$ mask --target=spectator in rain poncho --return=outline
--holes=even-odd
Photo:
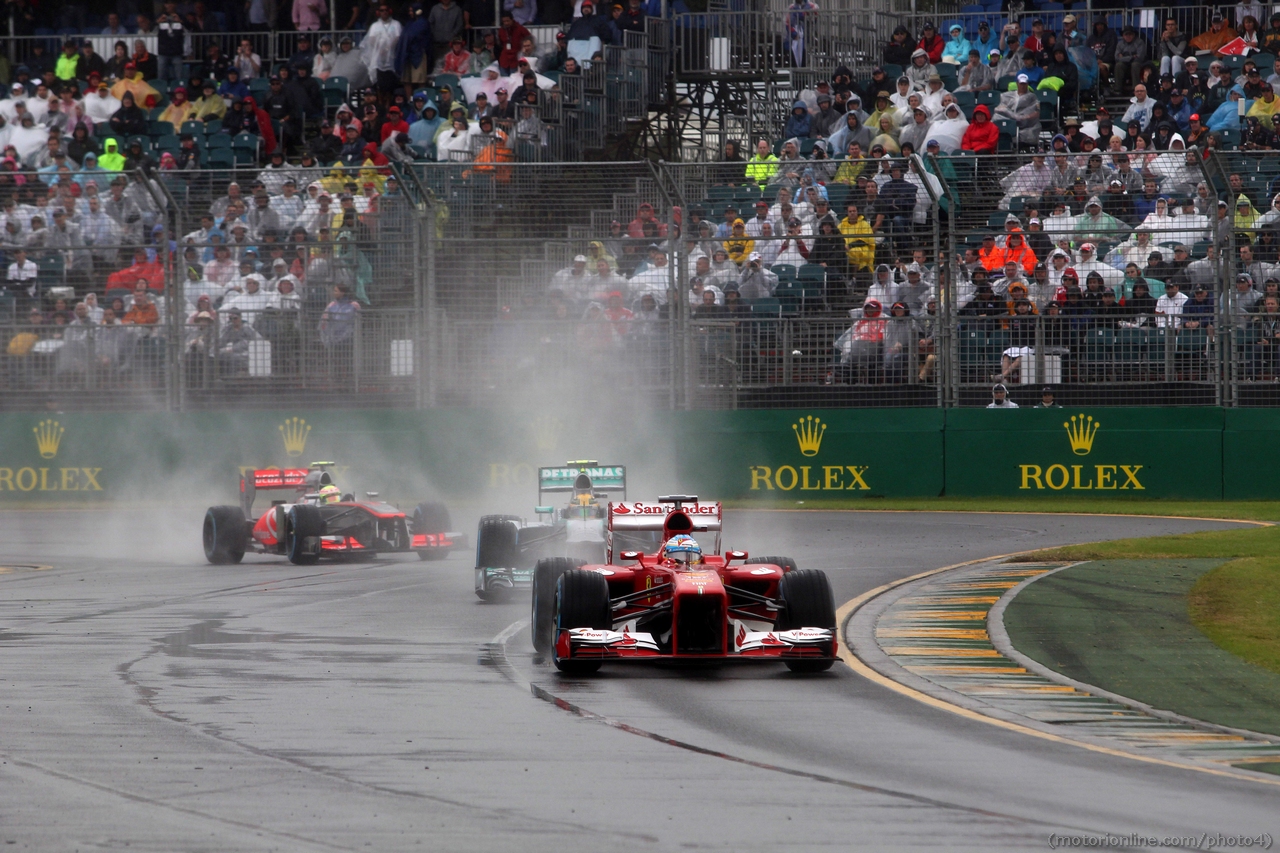
[[[1101,201],[1097,196],[1092,196],[1086,203],[1085,212],[1075,219],[1073,239],[1078,243],[1087,241],[1115,242],[1124,238],[1130,232],[1130,226],[1115,217],[1103,212]]]
[[[1234,230],[1238,232],[1254,230],[1260,217],[1259,213],[1246,195],[1240,194],[1236,201],[1236,210],[1233,221]]]
[[[1169,239],[1184,244],[1190,247],[1208,238],[1210,224],[1209,219],[1196,211],[1194,200],[1188,197],[1184,199],[1182,211],[1175,218],[1175,230]],[[1273,200],[1273,209],[1261,219],[1274,215],[1274,218],[1267,220],[1266,225],[1271,225],[1276,222],[1280,222],[1280,193]],[[1261,223],[1259,227],[1265,227]]]
[[[871,141],[871,146],[882,145],[886,153],[895,155],[900,153],[900,147],[898,143],[899,129],[896,117],[888,113],[880,114],[878,132]]]
[[[1038,98],[1030,88],[1026,75],[1019,74],[1015,90],[1002,93],[996,111],[996,117],[1012,118],[1017,124],[1019,142],[1025,145],[1034,144],[1039,135],[1040,123],[1040,110]]]
[[[1054,184],[1052,169],[1046,164],[1044,153],[1036,152],[1030,161],[1012,172],[1001,180],[1001,185],[1007,190],[998,207],[1007,209],[1011,198],[1018,196],[1028,196],[1037,197]]]
[[[1227,100],[1218,106],[1210,116],[1206,125],[1210,132],[1215,132],[1239,128],[1238,101],[1244,100],[1245,104],[1244,110],[1247,115],[1254,102],[1246,98],[1242,87],[1235,85],[1228,90]]]
[[[1169,232],[1175,229],[1175,217],[1170,214],[1168,198],[1162,196],[1155,202],[1155,209],[1145,217],[1138,227],[1153,233],[1154,241],[1158,244],[1170,241]]]
[[[973,92],[993,89],[996,80],[993,69],[984,62],[978,50],[972,49],[969,55],[967,64],[963,65],[958,72],[958,85],[955,90]]]
[[[943,117],[933,122],[931,129],[930,138],[938,141],[942,154],[949,154],[960,149],[962,140],[969,124],[962,111],[957,104],[951,103],[944,108]]]
[[[435,137],[440,127],[443,123],[443,119],[439,116],[435,102],[428,98],[422,108],[421,117],[409,125],[409,133],[410,143],[419,150],[429,159],[436,159]]]
[[[1077,45],[1067,47],[1068,57],[1077,70],[1079,91],[1083,92],[1092,91],[1098,85],[1100,77],[1099,58],[1095,51],[1087,45]]]
[[[913,121],[914,110],[918,107],[925,107],[923,96],[920,92],[911,92],[908,98],[907,106],[900,109],[895,117],[900,129]],[[929,109],[925,106],[927,115]]]
[[[963,27],[959,23],[951,25],[949,39],[944,47],[941,62],[958,66],[967,63],[972,46],[965,36]]]
[[[870,129],[865,126],[856,113],[849,112],[845,114],[842,126],[831,135],[829,142],[830,151],[833,155],[846,153],[851,142],[857,142],[864,152],[869,151],[872,135]]]
[[[942,78],[935,74],[928,82],[928,88],[923,97],[923,105],[928,111],[931,119],[941,117],[945,101],[946,103],[955,100],[944,87]]]
[[[1164,191],[1180,197],[1191,195],[1202,174],[1196,163],[1198,156],[1195,152],[1188,152],[1182,136],[1175,133],[1171,136],[1168,150],[1147,165],[1147,171],[1163,179],[1160,185]]]
[[[868,297],[861,309],[854,309],[860,316],[834,343],[839,365],[843,374],[844,381],[870,381],[871,375],[880,365],[886,322],[882,315],[882,302]]]
[[[929,55],[923,48],[918,48],[912,54],[911,63],[905,70],[904,75],[909,81],[911,88],[916,91],[926,91],[928,79],[938,73],[936,67],[930,62]]]
[[[389,162],[412,163],[414,158],[411,152],[406,149],[410,139],[407,133],[400,132],[389,136],[380,146],[379,151]]]
[[[84,155],[82,167],[76,173],[75,181],[83,188],[90,183],[95,184],[100,191],[106,191],[112,175],[98,165],[98,157],[94,152],[90,151]]]
[[[899,134],[899,145],[910,143],[916,152],[922,153],[926,142],[930,135],[931,124],[928,117],[928,111],[922,106],[916,106],[913,111],[912,120],[903,127]]]
[[[895,92],[890,95],[889,100],[895,110],[900,112],[909,108],[909,97],[913,92],[909,78],[904,75],[897,79]],[[880,110],[877,103],[878,111]]]
[[[856,114],[861,122],[865,125],[868,121],[869,115],[863,108],[861,96],[855,92],[849,92],[846,104],[846,112]]]
[[[1123,269],[1130,264],[1136,264],[1141,268],[1145,265],[1152,251],[1156,249],[1151,229],[1145,223],[1138,226],[1128,239],[1116,245],[1106,260],[1108,264],[1117,269]]]

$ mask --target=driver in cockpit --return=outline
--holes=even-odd
[[[663,547],[663,558],[673,562],[678,566],[689,567],[703,564],[703,556],[701,547],[693,537],[682,534],[673,537],[666,542]]]
[[[577,476],[574,483],[573,495],[571,501],[571,506],[583,507],[596,506],[598,502],[595,497],[592,482],[590,478],[587,474],[583,473]]]

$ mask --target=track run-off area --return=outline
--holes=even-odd
[[[199,552],[200,512],[0,512],[0,842],[13,849],[54,850],[610,850],[1043,850],[1066,839],[1111,835],[1177,839],[1277,835],[1280,788],[1234,773],[1212,774],[1168,760],[1148,761],[986,721],[841,665],[820,676],[794,675],[779,666],[730,665],[714,668],[608,665],[596,676],[566,679],[534,655],[527,636],[528,596],[486,605],[474,597],[471,553],[427,563],[401,558],[303,567],[251,555],[240,565],[208,566]],[[801,567],[826,570],[840,603],[940,567],[1061,544],[1228,528],[1238,522],[1088,515],[882,512],[758,512],[726,511],[724,547],[793,556]]]

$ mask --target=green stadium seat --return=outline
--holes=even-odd
[[[772,297],[767,297],[755,300],[751,304],[751,310],[753,315],[757,314],[761,315],[776,316],[780,317],[782,313],[782,305],[779,299]]]

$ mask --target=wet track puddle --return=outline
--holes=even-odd
[[[210,619],[195,624],[180,632],[163,636],[157,640],[158,651],[170,657],[227,660],[277,660],[284,656],[301,654],[313,660],[331,659],[337,662],[386,663],[399,661],[400,655],[325,651],[319,650],[327,646],[348,647],[383,647],[401,645],[399,641],[386,639],[344,636],[316,636],[301,634],[258,631],[236,632],[224,630],[225,620]]]
[[[1001,607],[1021,584],[1063,566],[1059,564],[998,564],[985,564],[947,573],[902,587],[898,597],[880,608],[863,606],[846,624],[846,641],[871,629],[879,655],[863,656],[864,648],[856,648],[863,661],[894,681],[985,716],[1136,755],[1218,769],[1239,776],[1228,767],[1280,761],[1280,739],[1212,726],[1090,691],[1030,662],[1011,648],[999,619]]]

